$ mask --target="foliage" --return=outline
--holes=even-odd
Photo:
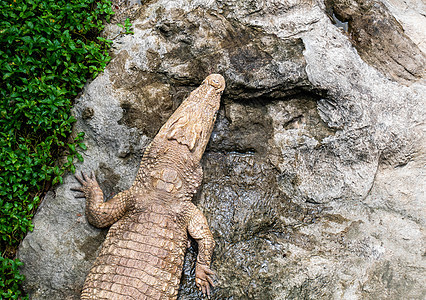
[[[0,299],[28,299],[28,296],[23,296],[21,291],[19,290],[19,286],[24,278],[24,276],[19,273],[18,267],[24,264],[18,260],[13,260],[8,258],[4,258],[0,256]]]
[[[108,20],[112,12],[110,0],[0,0],[0,203],[0,223],[1,269],[0,298],[8,298],[17,299],[19,293],[16,288],[22,278],[17,269],[20,263],[6,258],[12,254],[8,249],[15,248],[28,231],[32,229],[31,219],[40,197],[50,184],[62,183],[62,174],[68,170],[74,172],[73,158],[83,159],[77,150],[86,148],[82,142],[84,134],[80,133],[74,138],[70,138],[72,124],[76,121],[71,114],[72,100],[82,88],[87,78],[94,77],[103,70],[110,59],[107,50],[112,42],[97,36],[103,28],[102,19]],[[64,153],[68,157],[63,164],[57,164],[57,158]]]
[[[116,24],[120,27],[124,29],[124,34],[134,34],[134,32],[132,30],[132,25],[129,18],[128,17],[125,21],[124,25],[119,23],[120,24]]]

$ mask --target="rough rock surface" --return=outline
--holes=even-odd
[[[390,77],[406,83],[416,79],[420,78],[424,75],[426,63],[425,56],[412,40],[404,33],[404,29],[392,15],[383,3],[372,0],[326,0],[329,13],[335,14],[340,19],[348,22],[348,26],[350,36],[353,43],[360,55],[365,61],[371,64]]]
[[[135,35],[117,35],[119,26],[109,25],[104,35],[115,37],[112,53],[114,58],[104,73],[86,86],[81,97],[77,99],[74,112],[78,120],[75,130],[86,132],[87,150],[79,170],[94,170],[103,190],[112,195],[128,187],[134,179],[143,150],[185,96],[209,73],[221,73],[228,82],[216,125],[203,161],[204,183],[194,201],[207,217],[217,244],[212,264],[218,276],[212,299],[424,299],[426,295],[425,226],[425,122],[424,31],[414,30],[408,21],[413,10],[395,7],[395,1],[317,1],[313,0],[265,1],[227,0],[168,1],[159,0],[129,7],[121,6],[115,20],[122,22],[129,15],[132,19]],[[105,236],[105,232],[90,226],[84,218],[84,202],[75,198],[69,190],[76,182],[70,174],[60,186],[48,193],[34,220],[35,230],[26,237],[19,250],[19,258],[24,261],[25,287],[33,299],[77,299],[85,277]],[[195,243],[188,251],[178,299],[200,299],[194,283]],[[349,21],[349,33],[333,25],[333,14],[343,22]],[[415,14],[421,25],[425,22],[424,6],[417,4]]]

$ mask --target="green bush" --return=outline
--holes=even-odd
[[[23,296],[20,290],[20,284],[25,277],[19,273],[18,267],[24,264],[18,260],[14,260],[7,258],[0,257],[0,299],[28,299],[28,296]]]
[[[93,78],[104,69],[110,58],[107,52],[111,42],[98,37],[99,32],[103,29],[102,20],[108,20],[112,12],[110,0],[0,0],[0,192],[0,223],[1,269],[0,298],[18,299],[19,292],[16,288],[22,278],[17,269],[19,263],[9,259],[14,253],[14,249],[32,227],[31,219],[34,211],[39,203],[39,198],[49,185],[62,181],[62,176],[67,170],[75,172],[73,162],[75,157],[82,161],[82,156],[77,152],[78,148],[85,149],[82,132],[74,138],[70,138],[72,126],[75,120],[70,113],[72,102],[88,78]],[[58,164],[58,156],[67,155],[66,163]]]

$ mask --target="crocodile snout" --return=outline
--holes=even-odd
[[[205,79],[204,83],[205,83],[215,88],[218,92],[222,92],[224,90],[225,86],[225,80],[223,76],[219,74],[211,74]]]

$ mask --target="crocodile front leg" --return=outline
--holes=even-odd
[[[129,200],[129,190],[124,191],[116,195],[111,199],[104,203],[103,193],[92,171],[91,177],[87,176],[82,171],[82,177],[75,175],[76,178],[83,187],[73,188],[71,189],[82,193],[75,196],[78,198],[86,198],[86,215],[89,223],[96,227],[101,228],[109,226],[116,222],[124,215],[128,208]]]
[[[202,293],[210,298],[210,285],[214,287],[213,278],[214,272],[210,268],[211,259],[215,243],[214,239],[210,230],[206,219],[202,212],[191,203],[193,207],[188,226],[188,233],[197,241],[198,245],[198,252],[195,275],[196,277],[195,281],[197,286],[202,292]]]

